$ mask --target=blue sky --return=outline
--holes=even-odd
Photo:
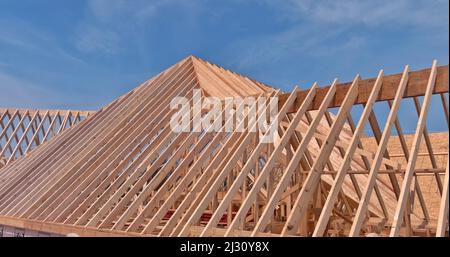
[[[449,2],[445,0],[390,0],[370,1],[284,0],[175,1],[171,0],[66,0],[0,0],[0,106],[48,108],[97,109],[188,55],[193,54],[212,62],[287,91],[297,84],[304,89],[316,81],[323,85],[329,84],[336,76],[342,81],[351,80],[358,72],[364,77],[374,77],[382,67],[387,74],[401,72],[405,64],[410,64],[412,69],[428,68],[435,57],[442,64],[448,64],[449,48]]]

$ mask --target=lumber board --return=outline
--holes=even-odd
[[[427,81],[431,71],[431,67],[424,70],[412,71],[409,76],[410,80],[405,90],[404,98],[416,97],[425,95]],[[390,75],[384,76],[383,83],[380,90],[380,93],[376,101],[377,102],[381,101],[394,100],[396,91],[398,87],[402,73]],[[433,94],[449,93],[449,66],[447,65],[437,67],[436,85],[433,91]],[[375,83],[376,77],[372,78],[360,80],[360,87],[355,104],[365,104]],[[329,107],[339,107],[341,106],[345,96],[351,85],[351,82],[337,84],[337,91],[335,97]],[[317,96],[310,109],[314,110],[318,109],[330,86],[320,87],[317,93]],[[304,90],[299,92],[298,101],[295,106],[295,108],[289,111],[292,112],[299,108],[299,105],[306,96],[309,90]],[[279,95],[279,107],[286,101],[288,94]]]

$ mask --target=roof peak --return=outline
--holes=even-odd
[[[173,68],[177,69],[185,64],[192,65],[192,71],[195,75],[199,87],[202,88],[206,95],[221,98],[237,96],[241,96],[260,95],[258,94],[274,91],[275,89],[260,82],[215,64],[201,58],[192,54],[190,54],[161,73],[164,73]]]

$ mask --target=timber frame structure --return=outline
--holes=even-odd
[[[54,136],[76,124],[95,112],[91,111],[59,110],[45,110],[23,109],[8,109],[2,108],[0,111],[0,168],[11,162],[35,148],[44,142],[48,141]]]
[[[382,236],[448,236],[449,174],[448,144],[448,65],[439,67],[435,60],[429,69],[411,71],[406,65],[401,74],[384,75],[382,69],[375,78],[363,79],[358,75],[349,83],[332,82],[330,86],[320,87],[316,84],[304,91],[296,87],[288,94],[195,57],[189,56],[96,112],[19,110],[0,110],[1,136],[8,139],[0,145],[5,166],[0,169],[0,225],[60,235],[75,233],[81,236],[363,236],[372,233]],[[176,111],[169,108],[170,101],[177,96],[193,98],[192,89],[201,89],[202,97],[213,96],[223,99],[234,96],[278,96],[278,131],[273,144],[259,141],[262,131],[253,132],[248,126],[244,132],[172,132],[168,121]],[[403,134],[398,114],[406,101],[415,107],[405,110],[418,118],[414,134]],[[438,139],[427,130],[427,118],[436,106],[441,108],[431,115],[440,115],[447,128]],[[388,114],[383,125],[376,113],[376,106],[383,106]],[[83,117],[77,124],[66,129],[69,117]],[[192,109],[192,117],[202,116],[205,111]],[[38,123],[46,125],[44,135],[36,136],[40,129]],[[402,152],[392,153],[394,142]]]

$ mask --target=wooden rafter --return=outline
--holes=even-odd
[[[0,161],[0,168],[6,165],[60,133],[69,127],[85,119],[95,112],[89,111],[80,111],[68,110],[64,111],[56,110],[17,109],[12,109],[0,108],[0,158],[3,162]],[[79,119],[75,120],[74,123],[66,126],[67,120],[74,114],[78,115]],[[51,122],[49,123],[45,122],[47,116]],[[38,135],[42,132],[42,136]],[[40,121],[39,126],[37,121]]]
[[[66,110],[0,109],[0,165],[7,165],[0,169],[0,225],[59,234],[77,233],[82,236],[348,236],[360,236],[373,231],[384,236],[425,235],[446,236],[448,231],[448,149],[442,149],[425,125],[433,95],[439,95],[445,117],[448,124],[448,66],[433,65],[430,69],[410,71],[407,65],[402,74],[384,75],[381,70],[376,78],[364,79],[357,76],[350,84],[335,81],[325,88],[315,84],[309,89],[283,93],[266,85],[195,57],[189,56],[96,112]],[[174,132],[169,124],[176,111],[170,108],[170,100],[183,95],[191,104],[210,96],[217,97],[226,108],[220,112],[218,127],[224,129],[227,121],[239,120],[234,110],[244,109],[245,113],[231,130],[209,131],[217,124],[211,124],[203,130],[194,121],[208,113],[207,109],[193,107],[183,118],[187,119],[192,132]],[[277,122],[271,121],[276,129],[271,143],[263,142],[260,137],[270,135],[250,122],[257,106],[244,102],[234,105],[226,99],[237,96],[278,97]],[[419,115],[419,122],[413,135],[404,134],[398,116],[404,98],[411,98]],[[389,105],[389,113],[385,126],[379,124],[376,112],[377,104]],[[389,147],[394,139],[390,132],[395,126],[400,153]],[[431,196],[422,183],[433,180],[429,183],[437,193]],[[355,116],[352,109],[362,104],[362,115]],[[430,197],[441,197],[438,205],[429,202]],[[269,123],[266,116],[259,115],[256,121]],[[416,195],[422,212],[414,210]],[[337,115],[332,114],[330,108],[337,108]],[[236,130],[242,125],[244,131]]]

